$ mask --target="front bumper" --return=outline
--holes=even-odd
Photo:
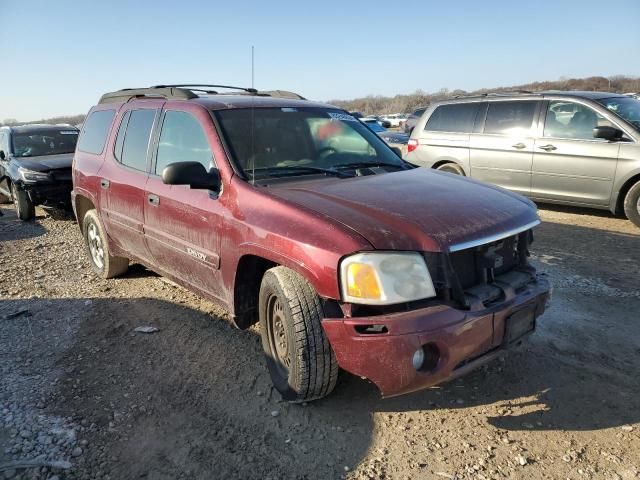
[[[549,296],[550,288],[546,279],[538,276],[524,290],[493,308],[475,311],[459,310],[446,305],[439,305],[407,312],[370,317],[323,319],[322,324],[341,368],[351,373],[371,380],[385,397],[403,394],[423,389],[465,374],[495,358],[501,350],[509,345],[505,340],[505,330],[506,320],[518,312],[531,311],[534,320],[544,312]],[[412,360],[415,352],[426,344],[435,345],[440,355],[435,367],[427,372],[415,370]],[[360,333],[369,325],[380,325],[386,328],[385,333]]]
[[[70,208],[72,184],[71,182],[57,182],[55,183],[23,183],[22,187],[28,194],[34,205],[42,205],[46,207],[57,207]]]

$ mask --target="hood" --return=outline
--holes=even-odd
[[[469,242],[475,242],[497,236],[538,222],[535,205],[528,199],[500,188],[455,175],[422,168],[412,170],[344,179],[334,178],[274,186],[268,190],[273,195],[325,215],[356,231],[366,239],[377,249],[427,251],[445,251]]]
[[[70,153],[68,154],[64,154],[29,157],[14,157],[14,158],[20,166],[33,171],[47,171],[55,169],[67,168],[71,168],[74,153]]]

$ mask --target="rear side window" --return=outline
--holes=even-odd
[[[122,147],[122,153],[120,159],[122,164],[140,171],[146,171],[148,146],[149,146],[150,136],[156,113],[156,110],[145,109],[143,110],[132,110],[130,114]]]
[[[115,110],[102,110],[92,112],[85,121],[82,129],[82,133],[78,142],[78,150],[88,153],[95,154],[101,154],[104,148],[109,130],[113,119],[115,115]]]
[[[507,101],[505,102],[490,102],[488,108],[484,129],[484,133],[491,134],[503,134],[507,135],[529,133],[532,126],[535,111],[537,102],[533,101]]]
[[[160,136],[157,154],[155,173],[159,176],[169,163],[184,161],[193,161],[201,163],[208,171],[213,157],[205,134],[199,121],[189,113],[178,111],[166,111]]]
[[[439,106],[431,115],[425,127],[426,131],[434,131],[464,133],[468,133],[472,132],[477,113],[480,105],[479,103],[462,103],[460,104],[455,104]]]

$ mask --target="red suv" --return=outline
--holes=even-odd
[[[413,167],[363,124],[343,110],[282,91],[262,92],[247,88],[220,94],[226,87],[207,85],[168,85],[107,93],[90,111],[82,129],[74,159],[72,203],[96,273],[105,279],[124,273],[133,260],[226,307],[242,330],[259,321],[267,365],[275,386],[288,401],[305,401],[326,396],[335,386],[339,368],[373,381],[386,397],[418,390],[463,374],[493,358],[502,349],[531,333],[548,300],[549,285],[527,262],[533,227],[539,223],[534,203],[516,194],[455,175]]]

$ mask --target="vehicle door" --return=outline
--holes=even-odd
[[[605,206],[609,205],[620,145],[619,143],[593,138],[593,129],[597,126],[610,126],[619,127],[589,106],[577,101],[555,100],[544,102],[544,118],[540,121],[539,136],[535,143],[535,152],[533,158],[533,174],[531,195],[535,198]]]
[[[164,102],[153,100],[128,104],[120,111],[118,132],[112,150],[107,152],[106,159],[99,173],[101,189],[104,195],[102,205],[106,215],[107,230],[112,240],[125,252],[133,258],[148,261],[150,257],[145,241],[143,227],[144,220],[145,190],[150,162],[150,142],[154,125]]]
[[[198,289],[218,298],[223,298],[219,267],[220,263],[220,242],[222,209],[215,193],[207,190],[192,189],[187,185],[167,185],[162,182],[161,175],[164,168],[172,162],[197,161],[208,170],[215,168],[215,160],[212,153],[217,136],[209,112],[199,106],[185,106],[166,109],[162,114],[156,152],[150,177],[146,186],[144,211],[145,233],[148,247],[155,263],[161,269]]]
[[[470,152],[471,174],[473,178],[504,187],[522,194],[529,195],[531,187],[531,172],[534,144],[534,126],[540,106],[540,101],[534,100],[496,100],[488,102],[485,118],[477,132],[473,133],[470,137]]]

